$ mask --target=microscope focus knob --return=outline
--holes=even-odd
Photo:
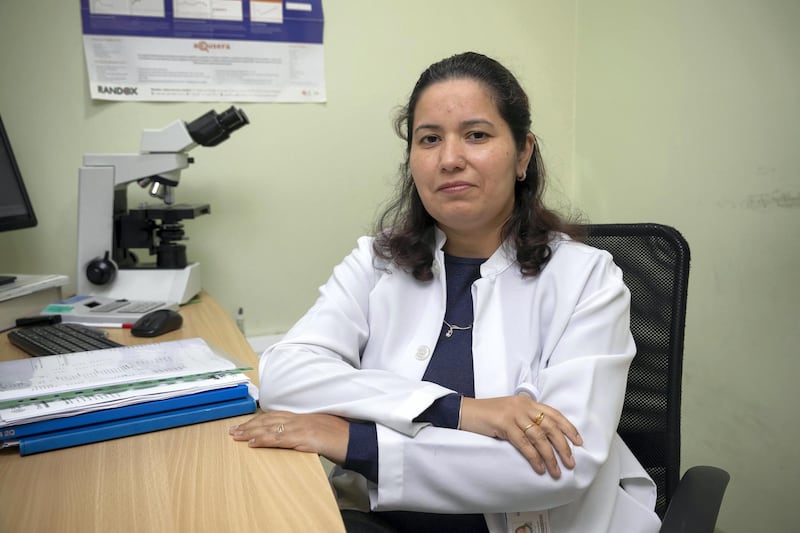
[[[111,282],[115,278],[117,269],[115,264],[110,258],[110,253],[106,250],[104,257],[98,257],[90,261],[86,268],[86,276],[89,281],[96,285],[103,285]]]

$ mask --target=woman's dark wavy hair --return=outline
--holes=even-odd
[[[376,222],[374,248],[377,255],[412,273],[416,279],[424,281],[432,279],[433,245],[433,229],[435,221],[424,207],[415,186],[410,172],[409,163],[415,111],[419,98],[426,88],[436,83],[456,79],[469,79],[477,81],[489,90],[501,116],[509,125],[518,150],[523,150],[532,124],[528,97],[512,73],[496,60],[475,52],[466,52],[442,60],[432,65],[422,73],[411,94],[408,104],[399,111],[394,122],[396,133],[407,142],[405,159],[401,167],[401,174],[395,195],[386,206]],[[513,238],[522,274],[526,276],[536,276],[550,258],[551,250],[548,244],[551,232],[558,231],[573,235],[577,233],[576,228],[562,220],[556,212],[545,207],[542,200],[545,184],[545,172],[537,141],[527,169],[527,180],[516,181],[513,213],[503,228],[503,240]]]

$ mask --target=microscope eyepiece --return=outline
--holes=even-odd
[[[244,111],[232,106],[220,114],[213,110],[210,111],[188,124],[187,129],[193,141],[200,145],[209,147],[214,146],[229,138],[231,133],[245,125],[249,124],[249,120]]]
[[[249,123],[249,120],[243,110],[236,108],[232,106],[219,115],[219,120],[230,133]]]

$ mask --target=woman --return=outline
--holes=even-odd
[[[337,464],[331,476],[341,507],[373,512],[368,515],[345,514],[346,521],[367,517],[402,531],[511,531],[531,524],[550,532],[658,531],[654,485],[615,432],[621,411],[628,367],[635,351],[629,328],[629,294],[610,255],[570,239],[567,225],[543,205],[544,172],[531,125],[528,98],[512,74],[496,61],[473,52],[441,60],[423,72],[395,125],[408,146],[398,195],[381,218],[375,238],[364,237],[323,286],[318,301],[281,341],[263,354],[260,364],[262,414],[230,431],[234,437],[256,447],[283,447],[319,453]]]

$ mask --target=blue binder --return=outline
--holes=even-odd
[[[231,400],[244,398],[248,397],[248,386],[243,383],[234,386],[175,397],[108,409],[99,410],[78,415],[56,418],[25,424],[0,428],[0,442],[14,440],[29,436],[60,431],[67,429],[90,425],[190,407]]]
[[[15,437],[6,436],[2,447],[18,446],[21,456],[133,435],[251,413],[256,411],[256,402],[248,393],[247,385],[241,384],[233,387],[123,407],[19,426],[13,429],[16,433]]]
[[[134,435],[198,423],[240,415],[253,413],[256,409],[256,401],[250,396],[246,398],[209,404],[108,422],[50,433],[21,438],[18,442],[20,455],[27,455]]]

